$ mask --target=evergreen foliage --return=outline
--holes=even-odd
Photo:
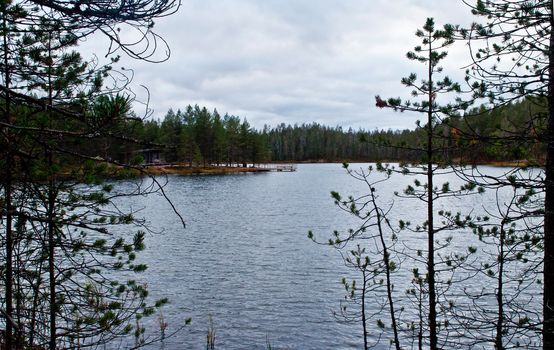
[[[480,72],[481,83],[470,84],[475,90],[469,101],[456,98],[454,103],[440,106],[441,93],[461,93],[461,87],[446,77],[440,78],[442,71],[438,64],[447,54],[444,48],[454,43],[457,28],[451,25],[437,30],[432,19],[428,19],[422,30],[415,33],[423,42],[407,55],[408,59],[425,64],[428,71],[420,81],[414,73],[401,82],[413,90],[412,95],[420,101],[376,98],[376,107],[423,113],[426,117],[414,132],[416,142],[408,145],[398,140],[381,142],[382,146],[391,146],[406,152],[418,151],[419,159],[412,164],[400,164],[398,169],[377,164],[377,168],[387,179],[395,173],[413,178],[413,182],[394,195],[403,200],[417,199],[423,203],[426,213],[424,221],[415,224],[405,217],[396,218],[391,215],[393,204],[377,215],[383,206],[377,206],[372,210],[381,180],[371,167],[354,171],[347,167],[349,174],[368,185],[368,193],[358,196],[345,198],[333,191],[331,195],[337,205],[362,221],[360,226],[342,235],[335,231],[329,243],[342,252],[346,265],[357,270],[359,278],[351,282],[343,280],[347,293],[345,301],[356,307],[348,313],[341,303],[341,312],[346,319],[362,323],[365,348],[367,348],[367,333],[379,334],[377,345],[383,340],[399,348],[398,334],[404,334],[400,341],[413,348],[537,348],[550,349],[548,286],[541,280],[548,277],[548,200],[549,148],[548,113],[550,95],[527,89],[540,83],[526,83],[527,75],[513,77],[500,69],[494,79],[480,66],[484,61],[475,62],[474,72]],[[546,171],[518,166],[492,176],[473,164],[500,160],[525,160],[527,164],[538,166],[546,164]],[[477,199],[486,192],[496,200],[493,206],[478,205],[465,214],[444,204],[446,200],[471,195]],[[366,312],[365,300],[381,300],[380,309],[389,311],[387,316],[380,314],[375,326],[368,331],[366,320],[377,315]],[[509,9],[512,4],[518,10],[508,15],[519,19],[523,25],[530,25],[529,19],[518,18],[542,12],[524,11],[512,2],[503,2]],[[387,287],[391,285],[406,285],[409,272],[413,277],[404,297]],[[409,234],[416,241],[425,241],[425,247],[408,247],[401,237]],[[448,182],[436,183],[445,176],[463,183],[458,189]],[[384,233],[379,222],[386,222],[387,240],[379,242]],[[488,19],[494,22],[504,14],[488,13]],[[486,96],[491,104],[472,108]],[[402,264],[384,264],[385,257],[391,257]],[[373,282],[380,275],[387,275],[376,288]],[[477,2],[483,8],[499,2]],[[544,291],[544,305],[539,300],[540,290]],[[491,53],[489,58],[497,58],[498,51]],[[517,2],[519,6],[534,6]],[[519,55],[515,49],[510,55]],[[511,43],[509,36],[504,41]]]
[[[179,4],[172,1],[138,1],[129,2],[79,1],[0,1],[0,118],[0,240],[2,268],[0,308],[3,330],[0,347],[8,349],[46,348],[50,349],[95,347],[132,332],[139,335],[144,332],[139,320],[164,304],[165,298],[150,306],[146,286],[136,280],[136,275],[146,269],[145,265],[136,263],[136,254],[145,248],[144,240],[146,228],[134,212],[118,208],[116,201],[118,197],[155,192],[159,187],[138,182],[137,187],[129,192],[108,182],[116,170],[108,155],[115,145],[126,148],[131,141],[123,129],[137,120],[130,111],[131,98],[121,93],[125,86],[117,84],[111,64],[118,61],[117,55],[105,66],[84,58],[77,52],[79,40],[98,30],[108,36],[114,46],[138,58],[151,59],[152,52],[141,48],[138,52],[122,41],[117,26],[128,25],[140,32],[144,39],[159,39],[151,30],[154,18],[173,12]]]
[[[291,125],[281,124],[274,127],[266,126],[260,131],[250,127],[247,121],[227,114],[221,117],[217,110],[210,112],[204,107],[187,106],[185,112],[169,110],[161,121],[150,120],[127,123],[125,127],[127,137],[158,145],[164,153],[166,162],[178,162],[193,165],[215,164],[220,165],[242,164],[244,159],[247,163],[278,162],[380,162],[384,161],[419,162],[423,155],[422,128],[398,130],[368,130],[326,126],[316,123]],[[483,106],[469,109],[463,114],[449,116],[446,120],[438,122],[436,135],[444,146],[441,156],[443,162],[474,164],[525,160],[531,165],[543,165],[545,158],[545,147],[537,138],[522,138],[515,135],[531,123],[530,111],[539,112],[544,111],[545,105],[544,99],[526,98],[511,102],[492,110]],[[123,160],[141,148],[139,144],[130,147],[114,142],[107,152],[110,158]],[[536,123],[533,134],[539,135],[545,127]],[[511,140],[508,147],[505,141],[509,136]]]
[[[515,100],[526,99],[539,103],[541,108],[529,109],[525,111],[528,122],[519,130],[511,130],[495,140],[497,148],[523,154],[520,144],[529,144],[543,151],[544,173],[538,176],[514,169],[495,181],[481,176],[475,178],[492,187],[524,188],[532,192],[520,194],[523,202],[531,204],[515,210],[522,213],[522,217],[517,221],[524,227],[528,227],[528,233],[523,238],[542,234],[543,259],[536,258],[537,267],[542,263],[544,281],[541,285],[543,294],[542,311],[539,316],[540,326],[532,330],[542,332],[542,349],[554,349],[554,254],[554,169],[554,78],[554,34],[552,30],[554,22],[554,11],[552,1],[546,0],[526,1],[514,0],[479,0],[470,7],[477,20],[470,28],[465,28],[460,31],[461,39],[470,47],[471,61],[468,67],[466,80],[473,91],[473,99],[488,99],[488,109],[495,109]],[[537,232],[522,218],[537,218],[542,229]],[[497,348],[506,348],[505,340],[500,337],[495,344]],[[501,217],[511,217],[512,210],[504,210]],[[507,236],[512,236],[509,230]],[[528,320],[520,323],[527,324]]]
[[[178,162],[187,164],[191,166],[222,165],[237,165],[245,166],[250,163],[256,164],[269,161],[269,156],[267,146],[267,135],[254,130],[245,119],[241,121],[239,117],[226,114],[222,117],[215,109],[212,113],[203,107],[188,105],[184,112],[169,110],[161,122],[153,121],[139,122],[129,127],[128,136],[135,139],[142,139],[158,145],[163,154],[166,162]],[[127,155],[115,149],[112,155],[115,160]]]

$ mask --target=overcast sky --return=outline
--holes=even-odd
[[[404,54],[418,44],[414,32],[424,24],[427,17],[434,17],[437,24],[452,23],[466,24],[472,21],[469,9],[459,0],[184,0],[177,14],[156,21],[155,31],[167,41],[171,49],[171,59],[158,65],[124,59],[121,65],[134,70],[134,89],[140,98],[145,98],[141,84],[149,88],[153,117],[161,119],[170,107],[175,110],[196,104],[245,118],[255,127],[260,128],[265,124],[272,126],[282,123],[307,123],[316,122],[328,125],[368,129],[411,128],[421,116],[376,109],[373,97],[378,94],[384,97],[408,96],[409,91],[400,84],[400,79],[411,72],[422,73],[425,66],[407,60]],[[459,43],[452,48],[444,66],[453,78],[462,78],[461,68],[467,61],[467,52],[463,44]],[[100,45],[90,40],[83,45],[95,45],[98,52]]]

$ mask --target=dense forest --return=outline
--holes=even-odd
[[[216,109],[212,112],[203,107],[189,105],[184,110],[168,111],[162,121],[152,120],[132,123],[129,128],[131,138],[143,140],[146,144],[157,145],[164,162],[178,162],[190,165],[226,165],[269,162],[316,162],[355,161],[418,161],[422,155],[421,149],[424,141],[424,125],[419,125],[413,130],[383,130],[345,129],[340,126],[332,127],[314,123],[306,123],[290,125],[282,124],[274,127],[266,126],[261,130],[253,129],[246,119],[226,114],[222,117]],[[541,163],[544,158],[544,149],[536,145],[529,144],[529,139],[519,140],[516,136],[518,130],[534,129],[538,134],[543,126],[533,118],[545,109],[543,100],[528,98],[489,111],[485,106],[468,111],[463,115],[440,121],[441,127],[436,128],[443,159],[451,161],[478,162],[525,160]],[[131,148],[113,147],[110,154],[114,158],[141,154],[141,145],[135,145]],[[510,138],[510,148],[499,143]]]
[[[127,144],[123,146],[116,142],[108,150],[110,158],[127,161],[135,157],[140,158],[147,151],[155,150],[161,152],[160,162],[178,162],[187,164],[191,166],[205,166],[209,164],[227,165],[268,162],[269,158],[266,135],[253,129],[248,122],[237,117],[226,114],[222,117],[215,109],[212,113],[205,108],[188,106],[184,111],[179,110],[175,111],[171,110],[167,112],[162,121],[152,120],[134,120],[126,125],[128,138],[141,141],[132,145]]]
[[[164,48],[163,42],[151,30],[155,19],[174,13],[179,6],[179,2],[142,0],[127,2],[93,0],[85,2],[61,1],[1,1],[0,9],[0,131],[0,349],[71,349],[98,348],[134,333],[136,347],[143,343],[144,328],[140,319],[151,315],[168,301],[164,298],[148,301],[148,288],[137,276],[148,267],[135,261],[137,253],[145,248],[145,229],[132,209],[119,208],[115,199],[133,195],[161,192],[161,186],[141,187],[140,183],[131,191],[115,188],[108,181],[120,167],[108,167],[108,154],[136,147],[128,132],[129,126],[142,124],[131,112],[131,96],[123,94],[129,78],[114,71],[112,66],[120,57],[109,54],[103,62],[83,56],[77,51],[79,42],[96,33],[105,35],[113,46],[137,59],[149,60],[152,50],[135,52],[132,46],[120,41],[120,27],[130,22],[141,37],[134,45]]]

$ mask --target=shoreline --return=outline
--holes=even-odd
[[[462,164],[454,162],[446,165],[454,165],[458,166],[462,165],[469,166],[473,165],[480,166],[507,167],[519,167],[523,168],[528,167],[542,167],[546,166],[542,163],[533,163],[528,160],[522,159],[520,160],[494,161],[483,161],[472,163],[468,163]],[[374,164],[377,163],[386,164],[399,163],[414,164],[418,164],[417,162],[413,162],[401,160],[384,160],[376,161],[354,160],[335,161],[321,160],[305,160],[303,161],[292,161],[288,162],[282,161],[269,162],[268,164],[341,164],[345,162],[350,164],[353,163],[370,163]],[[459,159],[455,160],[459,162]]]
[[[268,172],[268,169],[252,167],[240,167],[218,166],[208,166],[204,167],[200,166],[172,165],[149,165],[140,170],[141,172],[147,175],[185,175],[218,174],[226,174],[249,173]]]
[[[163,165],[148,165],[140,170],[143,174],[150,175],[218,175],[227,174],[254,173],[269,172],[270,168],[258,167],[217,166],[191,166],[179,164],[167,164]],[[496,161],[477,163],[475,165],[499,167],[537,167],[526,160],[515,160],[513,161]],[[341,161],[319,161],[298,161],[293,163],[289,162],[271,162],[266,164],[341,164]],[[359,161],[348,162],[351,163],[375,163],[377,162]],[[399,163],[399,161],[383,161],[380,163]]]

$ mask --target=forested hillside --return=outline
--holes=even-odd
[[[212,113],[204,107],[188,106],[183,110],[169,111],[161,121],[149,121],[136,123],[129,128],[133,138],[144,140],[152,145],[157,145],[163,153],[165,162],[180,162],[192,165],[216,164],[221,165],[256,163],[272,161],[283,162],[386,161],[418,161],[422,155],[420,149],[425,140],[422,133],[423,124],[411,130],[369,130],[326,126],[316,123],[307,123],[290,125],[282,124],[274,127],[266,126],[261,130],[253,129],[246,119],[226,114],[222,116],[215,109]],[[544,101],[530,98],[490,111],[483,107],[473,109],[464,116],[455,116],[441,122],[443,127],[436,128],[440,134],[435,136],[443,143],[439,146],[446,161],[486,162],[519,160],[523,159],[541,163],[544,157],[544,149],[536,143],[529,144],[529,139],[521,140],[516,136],[518,130],[527,129],[530,124],[538,134],[542,126],[540,116],[545,112]],[[139,148],[130,149],[112,148],[112,157],[136,154]],[[509,147],[500,143],[508,139],[510,143]]]

